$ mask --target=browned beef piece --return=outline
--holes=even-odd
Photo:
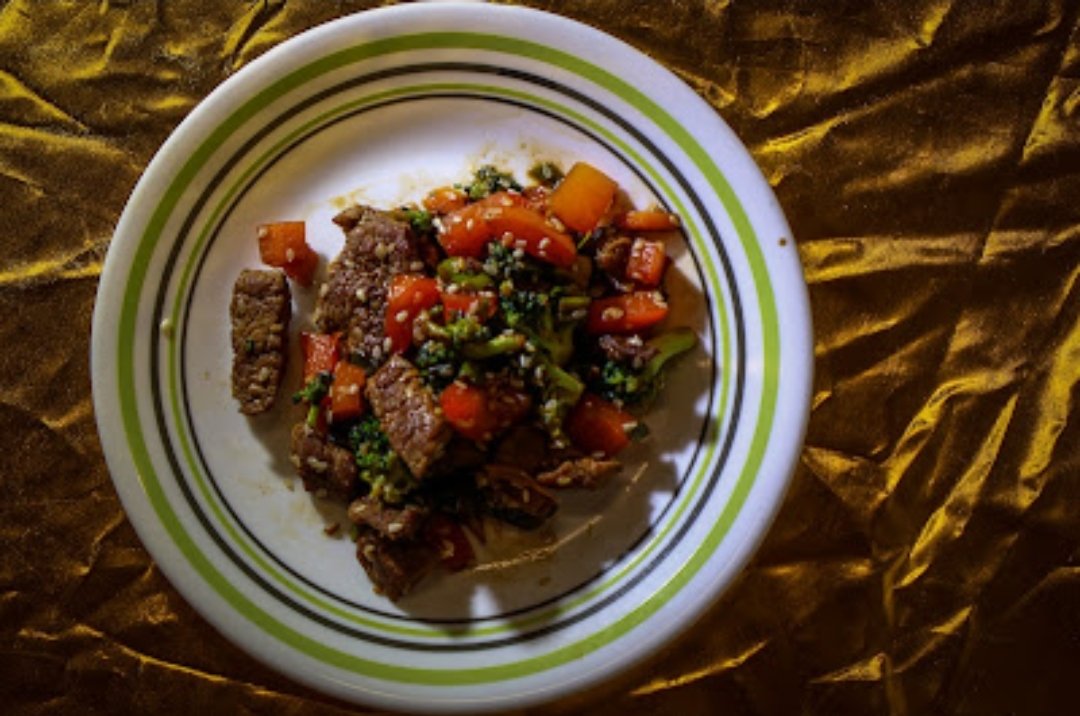
[[[410,591],[437,564],[438,554],[434,547],[424,542],[413,540],[388,540],[371,528],[361,528],[357,541],[357,557],[372,583],[375,592],[395,601]]]
[[[328,496],[344,501],[349,500],[357,491],[359,485],[355,457],[349,450],[329,442],[326,437],[304,423],[299,423],[293,427],[291,435],[291,459],[307,490],[315,493],[324,492]]]
[[[352,206],[333,218],[347,233],[343,250],[330,264],[326,282],[321,289],[315,312],[315,323],[321,332],[343,331],[346,350],[368,364],[379,366],[388,355],[384,323],[389,283],[392,276],[401,273],[421,271],[424,265],[418,244],[408,224],[397,220],[385,212],[362,206]]]
[[[549,464],[550,450],[547,434],[539,428],[525,425],[520,425],[512,428],[499,443],[493,455],[493,463],[517,467],[530,474],[534,474]]]
[[[443,416],[437,400],[431,390],[424,384],[418,371],[408,360],[396,354],[371,376],[366,385],[365,395],[392,447],[417,479],[421,479],[427,474],[433,463],[439,459],[452,435],[452,429]]]
[[[601,350],[608,359],[617,362],[631,365],[637,369],[641,368],[658,353],[657,349],[647,344],[640,336],[634,335],[627,336],[606,334],[599,337],[598,343]]]
[[[629,237],[621,235],[613,235],[604,238],[602,243],[596,248],[595,263],[610,277],[618,281],[624,280],[626,266],[629,258],[632,245],[632,241]]]
[[[428,517],[428,510],[415,504],[408,504],[398,507],[386,504],[380,499],[367,495],[353,500],[348,507],[347,515],[350,521],[359,526],[368,526],[389,540],[412,539],[418,535]]]
[[[502,520],[524,529],[536,529],[557,510],[558,505],[554,496],[520,468],[507,465],[489,464],[477,475],[477,484],[487,511],[492,515]]]
[[[620,463],[615,460],[595,459],[591,457],[581,457],[566,460],[553,469],[539,473],[536,478],[537,482],[547,487],[568,488],[580,488],[593,489],[601,485],[607,477],[619,469]]]
[[[461,473],[474,474],[487,460],[487,454],[477,446],[475,442],[461,437],[454,434],[448,443],[441,458],[429,468],[429,477],[442,477]]]
[[[232,395],[240,402],[240,412],[251,415],[264,412],[272,406],[284,372],[287,332],[291,311],[291,296],[285,276],[281,271],[245,269],[241,272],[234,285],[230,307],[231,339],[233,353],[232,378]]]

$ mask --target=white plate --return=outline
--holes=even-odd
[[[186,119],[156,156],[128,202],[106,260],[94,318],[92,356],[96,415],[113,479],[133,525],[170,580],[209,621],[251,654],[301,681],[346,699],[398,709],[472,712],[538,703],[594,684],[639,660],[690,624],[730,584],[760,541],[782,499],[801,444],[808,409],[811,363],[809,314],[797,252],[777,202],[747,152],[713,110],[670,73],[628,46],[589,27],[538,11],[463,3],[393,7],[344,18],[287,41],[230,78]],[[321,528],[342,515],[294,486],[284,437],[295,414],[284,397],[273,413],[253,420],[240,416],[229,394],[228,300],[239,269],[258,265],[254,225],[282,219],[306,219],[312,242],[325,259],[336,254],[343,237],[328,219],[348,199],[388,206],[465,177],[488,161],[524,173],[535,158],[584,159],[609,172],[641,204],[656,200],[681,215],[687,234],[669,274],[675,323],[693,325],[701,340],[695,352],[681,361],[648,421],[653,435],[628,453],[623,477],[601,492],[567,496],[552,527],[525,537],[503,529],[476,570],[429,579],[396,606],[373,594],[345,536],[327,537]],[[299,293],[296,314],[308,314],[313,296]]]

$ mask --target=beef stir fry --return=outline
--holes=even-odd
[[[333,220],[345,233],[344,246],[319,287],[312,331],[300,334],[304,383],[292,398],[306,410],[291,434],[291,459],[307,491],[344,502],[355,529],[357,557],[377,591],[393,601],[408,593],[431,569],[463,569],[475,560],[471,539],[484,539],[483,519],[496,519],[526,530],[538,528],[558,510],[558,490],[598,488],[619,470],[618,452],[647,432],[639,416],[661,388],[665,366],[696,343],[690,329],[663,327],[669,310],[663,287],[669,235],[679,231],[678,217],[658,208],[634,210],[613,180],[591,165],[575,163],[566,174],[548,162],[533,169],[528,186],[492,167],[482,167],[468,183],[435,189],[419,204],[383,210],[357,205],[345,209]],[[305,240],[302,222],[286,222],[259,227],[262,261],[283,271],[243,272],[233,294],[234,391],[245,413],[268,408],[280,376],[286,342],[278,324],[288,324],[285,276],[305,287],[312,282],[318,259]]]

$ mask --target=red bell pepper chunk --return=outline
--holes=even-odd
[[[613,404],[593,394],[585,394],[568,414],[563,427],[573,443],[580,449],[590,454],[601,453],[606,456],[615,455],[630,443],[628,432],[636,426],[637,422],[634,416],[618,408]]]
[[[607,212],[613,201],[618,187],[616,182],[598,169],[584,162],[576,162],[550,196],[550,209],[567,226],[580,233],[588,232],[595,228],[600,220]]]
[[[481,322],[495,315],[498,310],[498,299],[496,294],[490,291],[470,292],[461,291],[454,293],[440,291],[441,302],[448,313],[458,313],[462,315],[475,315]]]
[[[451,518],[441,513],[433,513],[425,524],[424,535],[427,542],[436,548],[440,561],[444,567],[450,571],[459,571],[469,566],[475,559],[474,551],[463,528]]]
[[[289,277],[304,286],[310,285],[318,265],[318,256],[306,242],[306,231],[304,221],[287,221],[265,224],[256,227],[261,260],[268,265],[283,269]]]
[[[660,322],[667,316],[669,309],[665,299],[658,291],[638,291],[596,299],[590,304],[586,325],[587,332],[594,334],[613,333],[619,334],[639,332]]]
[[[301,332],[300,337],[304,362],[303,381],[306,386],[318,373],[332,373],[340,358],[340,344],[341,334],[336,332],[329,334]]]
[[[403,352],[412,344],[413,321],[421,311],[432,307],[439,302],[439,293],[436,280],[419,274],[397,274],[392,278],[389,290],[384,324],[385,334],[391,339],[391,352]]]
[[[468,201],[468,197],[462,190],[451,187],[442,187],[432,190],[423,200],[423,206],[430,212],[438,214],[446,214],[464,207]]]
[[[471,440],[485,441],[519,421],[530,411],[531,400],[527,393],[515,391],[507,387],[491,389],[470,385],[459,380],[450,384],[441,394],[440,401],[444,416],[459,434]]]
[[[363,368],[346,360],[338,361],[333,371],[333,380],[330,390],[330,412],[335,422],[361,416],[364,410],[363,391],[366,381],[366,374]]]
[[[666,253],[664,245],[661,241],[646,239],[638,237],[632,243],[626,269],[627,278],[642,286],[655,287],[660,284],[664,274],[666,259]]]
[[[680,223],[677,215],[658,209],[648,209],[646,210],[630,210],[616,219],[616,224],[619,228],[629,231],[661,231],[678,229]]]
[[[577,256],[576,246],[571,238],[551,225],[542,214],[526,206],[526,199],[519,194],[500,192],[445,216],[437,238],[448,255],[478,258],[483,256],[490,241],[497,238],[512,237],[511,245],[520,242],[523,250],[533,256],[559,266],[566,267],[572,265]]]

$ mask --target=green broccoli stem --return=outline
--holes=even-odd
[[[450,257],[440,262],[437,267],[437,274],[446,283],[457,285],[468,290],[479,290],[491,287],[493,283],[492,277],[485,273],[472,273],[467,270],[465,260],[459,257]]]
[[[462,355],[469,360],[482,360],[498,356],[521,351],[524,347],[526,340],[524,335],[517,333],[503,333],[485,341],[473,343],[465,343],[461,348]]]
[[[660,372],[668,361],[677,356],[692,349],[696,343],[696,336],[692,330],[686,327],[681,327],[662,334],[649,340],[648,345],[659,352],[647,362],[642,373],[650,379],[655,378]]]
[[[577,312],[587,310],[591,302],[590,296],[567,296],[559,299],[557,312],[559,319],[563,321],[574,320],[579,320],[585,316],[577,315]]]

